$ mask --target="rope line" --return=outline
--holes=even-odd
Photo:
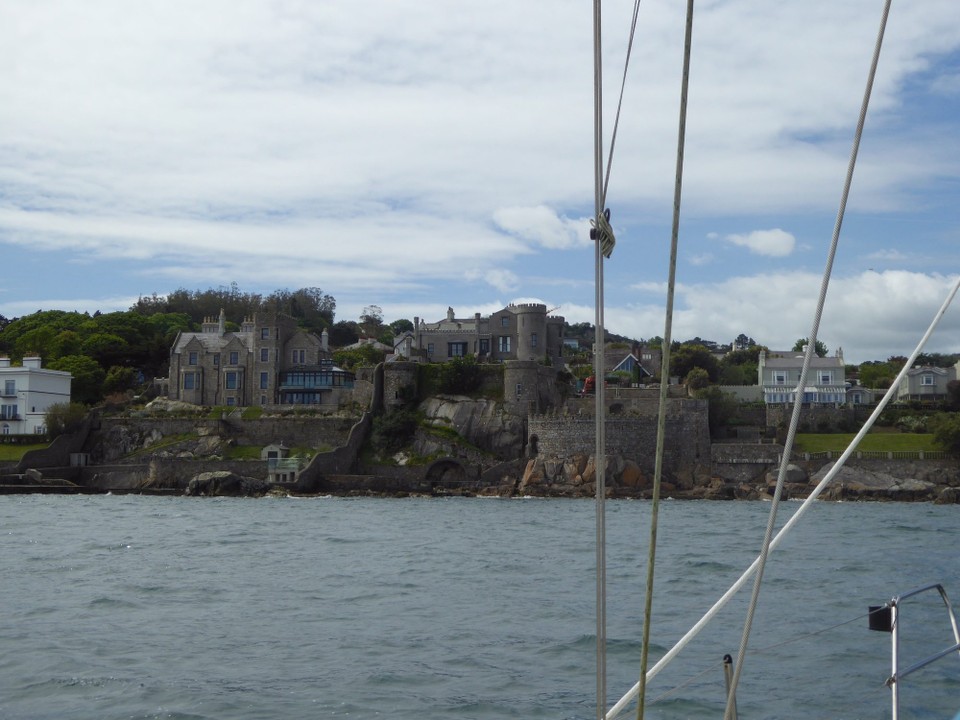
[[[648,549],[647,572],[641,652],[641,662],[637,711],[637,720],[643,720],[648,662],[658,523],[665,439],[667,395],[672,337],[672,327],[680,217],[687,106],[692,38],[694,0],[688,0],[685,30],[682,82],[680,101],[674,199],[664,338],[662,343],[661,374],[657,427],[657,437],[651,511],[650,537]]]
[[[770,551],[775,550],[843,467],[857,446],[883,412],[896,393],[898,388],[946,312],[960,288],[960,275],[954,284],[941,306],[935,314],[926,332],[867,420],[832,467],[775,536],[768,547]],[[753,574],[759,562],[757,558],[700,619],[647,673],[647,681],[653,678],[683,650],[736,594]],[[637,695],[639,688],[638,682],[606,713],[606,720],[613,720]]]
[[[605,711],[607,679],[606,672],[606,540],[605,505],[606,484],[605,473],[605,428],[602,416],[602,410],[605,400],[604,363],[604,327],[603,246],[597,232],[595,251],[595,327],[594,357],[596,436],[595,458],[596,474],[595,512],[596,578],[596,720],[602,720]],[[601,29],[601,0],[594,0],[593,6],[594,76],[594,167],[595,215],[599,228],[600,218],[604,217],[603,176],[602,78]]]
[[[635,0],[630,30],[618,103],[614,123],[605,177],[601,194],[601,207],[606,207],[606,197],[609,184],[614,148],[616,141],[625,90],[627,74],[633,47],[640,3],[640,0]]]
[[[807,377],[815,346],[842,226],[871,95],[883,42],[883,38],[892,0],[885,0],[866,85],[864,92],[836,220],[811,331],[809,335],[805,356],[780,466],[775,490],[759,558],[759,562],[729,691],[724,718],[730,720],[735,712],[735,695],[745,660],[750,634],[762,584],[763,575],[774,530],[778,508],[802,408]]]

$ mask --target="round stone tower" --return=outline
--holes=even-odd
[[[536,303],[524,303],[509,306],[515,312],[517,333],[517,349],[516,356],[517,360],[542,360],[547,353],[547,309],[544,304]]]

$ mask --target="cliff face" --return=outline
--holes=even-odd
[[[477,399],[460,396],[440,395],[424,401],[419,408],[424,414],[427,422],[435,428],[453,430],[473,445],[492,454],[496,458],[503,460],[515,459],[522,456],[526,443],[526,418],[508,413],[500,403],[491,400]]]

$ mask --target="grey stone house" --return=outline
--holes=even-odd
[[[471,354],[481,361],[527,360],[548,362],[556,366],[562,365],[564,317],[550,315],[545,305],[537,303],[525,303],[508,306],[486,317],[478,313],[466,318],[456,318],[453,308],[448,308],[446,318],[432,324],[415,317],[413,331],[400,337],[395,345],[394,354],[408,360],[434,362],[442,362]]]
[[[205,318],[201,332],[180,332],[171,348],[168,398],[205,406],[295,405],[337,403],[339,390],[352,388],[354,376],[333,365],[325,331],[321,337],[298,328],[293,317],[278,313],[259,315],[244,319],[238,332],[227,332],[224,311],[217,319]]]
[[[948,398],[947,385],[958,377],[957,365],[947,368],[928,366],[914,367],[908,370],[897,389],[896,402],[903,402],[916,401],[923,402],[942,402]]]

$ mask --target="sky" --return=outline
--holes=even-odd
[[[125,311],[141,296],[236,285],[245,293],[315,287],[336,298],[336,320],[358,320],[365,306],[380,306],[385,321],[492,312],[512,302],[541,302],[571,322],[595,322],[595,248],[588,235],[594,202],[594,77],[592,4],[587,0],[323,0],[141,0],[33,0],[0,3],[0,314],[10,319],[41,310]],[[882,11],[882,0],[698,0],[694,19],[672,330],[673,339],[705,338],[726,344],[742,333],[771,349],[787,349],[811,331]],[[817,338],[851,364],[911,354],[960,273],[960,19],[955,0],[917,0],[893,3]],[[685,5],[677,0],[648,0],[640,5],[606,194],[617,245],[603,269],[604,324],[609,331],[637,339],[664,336],[675,181]],[[610,0],[603,5],[603,163],[607,164],[634,3]],[[925,349],[930,352],[960,352],[960,307],[950,306]]]

